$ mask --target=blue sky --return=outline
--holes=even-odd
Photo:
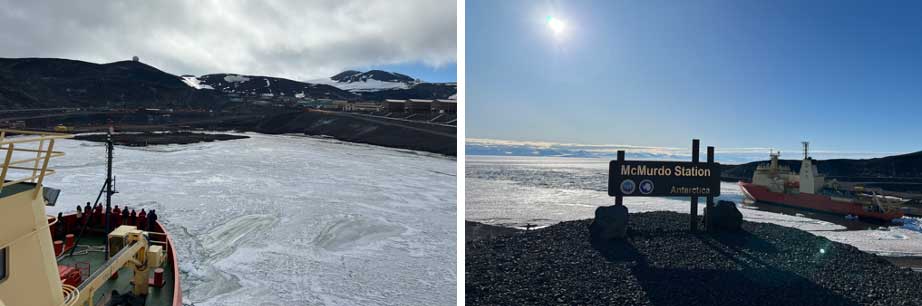
[[[706,145],[743,148],[752,147],[798,148],[801,140],[809,140],[817,150],[908,152],[922,149],[922,2],[892,1],[881,7],[870,1],[495,1],[472,0],[466,1],[466,137],[496,139],[599,144],[686,147],[695,136]],[[546,24],[547,16],[556,16],[567,26],[556,36]]]

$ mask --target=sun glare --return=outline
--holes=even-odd
[[[566,25],[563,21],[552,16],[548,16],[547,19],[547,25],[550,30],[556,35],[560,35],[564,30],[566,26]]]

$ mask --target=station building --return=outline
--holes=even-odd
[[[432,111],[433,100],[419,99],[408,99],[405,105],[405,112],[410,113],[428,113]]]
[[[405,100],[401,100],[387,99],[384,103],[383,110],[387,111],[388,112],[404,112],[405,110],[406,101]]]
[[[381,104],[373,102],[350,102],[344,106],[344,111],[357,112],[375,112],[380,111],[382,107]]]

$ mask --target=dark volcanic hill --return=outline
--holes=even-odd
[[[456,94],[457,90],[456,83],[419,83],[405,89],[390,89],[375,91],[360,92],[361,97],[366,100],[375,100],[379,101],[387,99],[447,99]]]
[[[124,61],[105,64],[98,64],[72,60],[47,58],[28,58],[14,59],[0,58],[0,107],[9,109],[20,108],[64,107],[177,107],[184,106],[199,107],[211,105],[224,100],[213,92],[195,90],[183,83],[179,77],[159,70],[142,62]]]
[[[282,78],[263,76],[240,75],[234,74],[211,74],[197,77],[201,84],[207,85],[217,90],[227,93],[254,94],[271,94],[274,96],[304,97],[346,100],[355,100],[359,98],[357,95],[330,85],[320,84],[305,83]]]
[[[834,159],[817,161],[817,167],[819,172],[829,177],[901,178],[922,178],[922,151],[914,153],[870,159]],[[752,175],[758,164],[769,162],[767,161],[760,161],[737,165],[724,165],[722,173],[724,177],[734,178],[751,179]],[[780,165],[789,166],[792,170],[799,171],[801,160],[779,160]]]

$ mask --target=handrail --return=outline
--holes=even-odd
[[[63,156],[64,152],[54,151],[55,140],[60,139],[73,138],[71,134],[48,132],[17,130],[13,129],[0,129],[0,156],[3,160],[2,169],[0,169],[0,191],[7,186],[25,182],[35,183],[40,186],[45,176],[53,174],[55,170],[47,168],[50,158]],[[11,170],[20,171],[31,174],[22,175],[16,179],[7,180]],[[26,158],[14,158],[14,152],[24,152],[35,153],[34,157]],[[28,148],[16,147],[30,144],[38,146],[34,148]],[[37,198],[40,188],[35,188],[34,195]],[[15,165],[31,163],[31,167],[25,166],[12,166]],[[7,138],[8,134],[14,134],[19,137]]]
[[[60,305],[67,306],[71,306],[75,304],[80,298],[80,291],[75,287],[71,285],[62,284],[62,289],[64,296],[64,302]]]

